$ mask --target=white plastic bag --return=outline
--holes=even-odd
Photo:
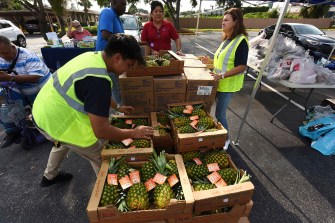
[[[310,62],[309,62],[305,59],[300,59],[302,58],[298,59],[294,59],[292,62],[291,66],[290,71],[292,71],[291,76],[290,74],[289,82],[297,84],[314,84],[316,81],[316,74],[314,68],[314,63]]]

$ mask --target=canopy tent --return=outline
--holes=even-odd
[[[238,145],[238,141],[249,112],[251,108],[251,105],[259,88],[264,71],[267,64],[268,64],[272,54],[273,48],[279,32],[280,27],[282,23],[290,2],[295,2],[302,3],[307,7],[315,5],[325,4],[329,4],[334,5],[335,1],[331,0],[285,0],[284,5],[281,9],[280,15],[277,21],[275,29],[272,37],[265,57],[262,63],[261,68],[258,73],[258,75],[252,91],[250,100],[249,101],[237,134],[236,138],[233,142],[234,145]],[[200,0],[197,18],[197,22],[194,43],[194,54],[197,43],[196,42],[198,34],[199,20],[200,18],[202,1],[216,1],[214,0]],[[275,1],[269,0],[271,1],[263,1],[266,2],[284,2],[282,1]],[[250,2],[255,0],[245,1],[247,0],[241,0],[244,2]],[[335,48],[334,47],[330,55],[330,57]],[[257,2],[262,2],[261,0]]]
[[[272,54],[273,48],[275,43],[282,23],[289,4],[290,0],[285,0],[285,4],[284,5],[281,9],[280,15],[277,21],[275,29],[272,37],[270,41],[269,47],[266,53],[260,69],[255,83],[252,91],[250,100],[249,101],[241,123],[235,140],[233,142],[234,145],[238,145],[238,141],[244,125],[251,107],[252,102],[254,99],[261,82],[262,77],[264,73],[265,68],[269,62],[270,59]],[[334,1],[324,0],[312,0],[306,1],[292,0],[291,2],[298,2],[302,3],[307,4],[310,6],[320,4],[334,4]],[[332,51],[333,53],[334,49],[334,47]]]

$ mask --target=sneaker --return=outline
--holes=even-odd
[[[71,180],[73,177],[73,175],[69,173],[63,172],[65,171],[60,171],[58,175],[54,178],[50,180],[48,180],[44,175],[40,183],[40,186],[43,187],[48,187],[57,183],[63,182],[67,182]]]
[[[225,151],[229,149],[228,148],[230,144],[230,140],[228,138],[225,143],[225,146],[223,148]]]
[[[20,138],[20,132],[10,132],[12,133],[7,133],[6,138],[5,136],[4,140],[1,144],[1,148],[5,148],[11,146],[15,141],[16,143],[16,140]]]

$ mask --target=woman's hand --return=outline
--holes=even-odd
[[[177,50],[176,53],[176,54],[180,56],[184,56],[186,54],[183,54],[181,50]]]
[[[133,138],[144,139],[142,138],[147,139],[151,139],[152,134],[153,136],[154,130],[152,127],[148,126],[139,126],[134,129],[134,133]]]
[[[128,114],[132,113],[135,109],[131,106],[120,106],[118,110],[116,110],[122,113],[127,114]]]
[[[212,72],[210,72],[211,76],[213,77],[215,81],[218,81],[224,78],[224,74],[220,73],[219,74]]]

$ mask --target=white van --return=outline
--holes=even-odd
[[[6,37],[17,46],[26,47],[27,45],[25,36],[21,30],[11,22],[7,20],[1,19],[0,20],[0,35]]]

